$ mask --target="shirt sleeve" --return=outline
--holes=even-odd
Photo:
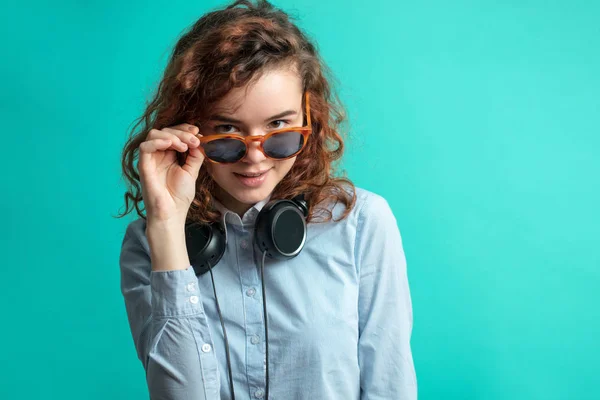
[[[371,194],[364,203],[358,215],[355,255],[360,277],[359,294],[359,340],[358,355],[360,371],[361,400],[417,400],[417,385],[410,343],[413,321],[411,300],[407,276],[406,261],[399,229],[395,218],[386,200],[380,196]]]
[[[121,283],[121,291],[124,298],[130,328],[138,357],[144,366],[150,398],[154,400],[163,399],[177,400],[192,399],[218,399],[219,385],[218,369],[206,316],[203,308],[197,280],[192,266],[185,270],[167,271],[152,271],[149,247],[145,234],[145,221],[140,219],[130,224],[127,229],[122,244],[120,259]]]

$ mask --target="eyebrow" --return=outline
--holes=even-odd
[[[214,121],[235,124],[242,124],[242,121],[229,117],[217,114],[210,117],[209,121]],[[274,120],[293,115],[297,115],[297,111],[291,110],[287,110],[271,117],[266,119],[265,122]]]

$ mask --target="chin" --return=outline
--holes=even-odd
[[[267,198],[272,192],[274,188],[273,189],[269,184],[269,188],[243,189],[232,190],[230,193],[236,200],[244,204],[251,206]]]
[[[266,199],[273,191],[276,185],[272,182],[266,182],[259,187],[253,188],[244,187],[238,184],[234,181],[225,181],[222,186],[217,180],[217,184],[221,187],[221,198],[227,203],[232,201],[235,203],[242,204],[250,207]],[[229,198],[229,200],[225,199]]]
[[[289,170],[294,161],[292,159],[284,173],[282,169],[273,168],[270,170],[266,179],[260,186],[247,186],[240,182],[231,169],[227,168],[215,168],[211,170],[213,179],[219,187],[220,195],[219,197],[224,201],[224,205],[227,206],[227,202],[232,207],[237,207],[235,203],[249,207],[264,200],[269,197],[275,188]]]

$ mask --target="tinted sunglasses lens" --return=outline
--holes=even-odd
[[[203,147],[205,153],[208,158],[214,161],[222,163],[231,163],[236,162],[242,159],[246,151],[246,147],[244,142],[236,139],[226,138],[211,141],[204,144]]]
[[[299,132],[281,132],[283,133],[278,133],[271,136],[263,143],[263,148],[267,156],[277,159],[289,157],[299,152],[304,147],[304,136]]]

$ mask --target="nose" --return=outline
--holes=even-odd
[[[266,158],[264,154],[260,149],[260,137],[255,137],[251,136],[247,138],[247,143],[248,148],[246,156],[243,161],[250,164],[257,164],[264,161]]]

